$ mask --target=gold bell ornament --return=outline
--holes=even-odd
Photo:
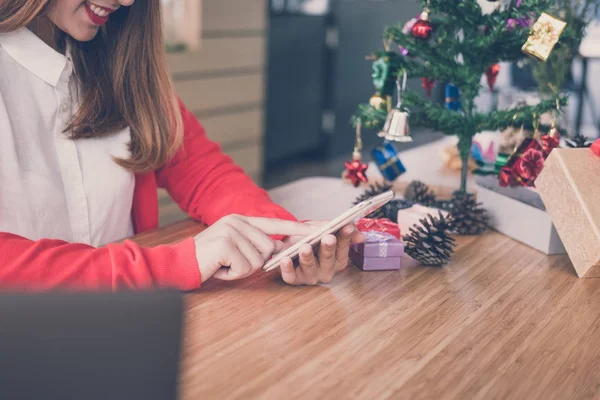
[[[405,110],[402,109],[402,98],[403,94],[406,89],[407,79],[407,75],[406,70],[404,70],[402,84],[400,83],[400,79],[397,80],[397,103],[396,107],[390,110],[383,128],[379,133],[378,136],[383,138],[388,141],[399,142],[410,142],[414,139],[410,136],[409,121],[409,113]]]

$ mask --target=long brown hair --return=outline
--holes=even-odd
[[[94,39],[88,42],[78,42],[57,29],[56,42],[58,49],[69,46],[81,95],[81,104],[67,129],[73,140],[110,134],[129,126],[131,130],[131,158],[115,160],[122,166],[134,172],[143,172],[161,168],[182,143],[183,129],[179,105],[168,70],[163,41],[159,0],[141,0],[128,7],[122,7],[112,14],[107,24]],[[51,5],[52,0],[0,0],[0,32],[10,32],[29,25],[35,18],[44,14]]]

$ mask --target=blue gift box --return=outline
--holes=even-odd
[[[460,99],[460,94],[459,90],[455,85],[447,84],[445,89],[446,93],[446,97],[445,101],[447,109],[454,111],[459,111],[463,108]]]
[[[388,181],[393,181],[406,172],[406,169],[401,161],[400,161],[397,149],[392,142],[385,141],[371,151],[372,157],[384,177]]]

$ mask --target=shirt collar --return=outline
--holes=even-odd
[[[21,28],[15,31],[0,34],[0,45],[11,57],[25,68],[52,86],[56,86],[67,63],[67,58],[53,49],[27,28]]]

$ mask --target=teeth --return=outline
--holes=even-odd
[[[106,11],[95,5],[90,3],[89,5],[90,11],[91,9],[93,13],[101,17],[105,17],[110,14]]]

